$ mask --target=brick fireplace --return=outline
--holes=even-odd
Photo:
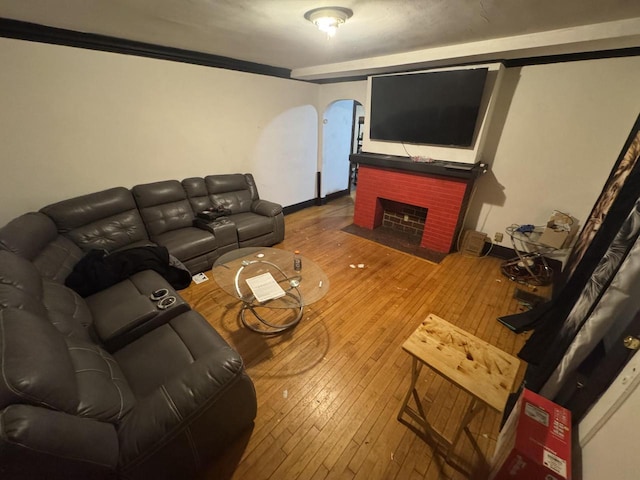
[[[426,218],[420,246],[441,253],[450,253],[455,246],[455,239],[461,227],[475,175],[464,178],[435,174],[397,169],[384,168],[360,163],[358,173],[358,180],[354,218],[354,224],[361,227],[372,229],[379,227],[383,221],[384,212],[383,201],[388,200],[415,206],[427,210]]]

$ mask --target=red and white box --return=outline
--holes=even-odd
[[[529,390],[524,389],[499,435],[491,466],[490,480],[506,480],[510,479],[529,480],[571,480],[571,412],[551,401]]]

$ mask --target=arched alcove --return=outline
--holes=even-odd
[[[364,108],[360,102],[352,99],[340,99],[329,104],[323,113],[322,120],[322,142],[321,165],[322,178],[320,190],[320,197],[325,198],[330,195],[350,192],[350,182],[351,178],[350,171],[349,155],[357,151],[359,147],[358,136],[359,132],[358,125],[358,118],[364,115]]]

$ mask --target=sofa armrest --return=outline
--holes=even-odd
[[[118,451],[118,441],[115,428],[111,424],[39,407],[24,405],[11,405],[0,412],[0,478],[7,479],[43,478],[52,479],[69,479],[73,478],[94,479],[112,478],[117,467]]]
[[[117,284],[90,296],[85,299],[93,317],[94,323],[94,330],[103,341],[103,345],[109,352],[113,352],[132,342],[146,333],[168,322],[180,314],[190,310],[190,307],[171,286],[171,285],[156,272],[151,270],[144,270]],[[161,310],[149,297],[153,292],[160,289],[168,289],[168,296],[176,297],[176,302],[168,308]]]
[[[209,221],[197,218],[194,222],[194,225],[199,228],[207,231],[213,234],[216,239],[217,247],[222,247],[233,246],[237,248],[237,231],[235,223],[227,217],[220,217],[213,221]],[[225,253],[223,249],[220,253]]]
[[[139,296],[120,301],[114,298],[114,302],[112,307],[101,315],[95,318],[94,326],[99,338],[107,345],[118,337],[131,330],[143,323],[155,317],[159,312],[156,306],[151,299],[140,294]]]
[[[282,206],[273,202],[268,201],[259,199],[253,202],[251,208],[252,212],[265,216],[269,217],[273,217],[281,213],[282,213]]]
[[[218,454],[245,429],[252,425],[256,412],[256,397],[252,382],[246,374],[240,356],[229,347],[218,348],[195,361],[179,375],[169,380],[140,401],[123,419],[118,432],[121,447],[120,468],[131,478],[153,478],[160,476],[167,478],[187,478],[195,474],[213,456]],[[176,462],[175,452],[184,452],[181,456],[182,462]]]

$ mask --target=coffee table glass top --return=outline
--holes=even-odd
[[[301,257],[302,267],[299,272],[294,271],[294,255],[291,251],[264,247],[248,247],[231,251],[218,258],[212,269],[212,275],[217,284],[227,293],[247,304],[272,308],[299,308],[310,304],[320,299],[328,292],[329,284],[329,279],[320,267],[306,257]],[[246,280],[266,273],[270,273],[274,279],[286,293],[286,295],[260,303],[254,296]]]

